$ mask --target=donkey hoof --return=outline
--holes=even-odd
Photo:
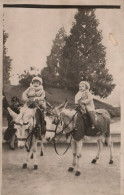
[[[31,159],[33,159],[33,153],[30,158]]]
[[[10,146],[11,151],[12,150],[15,150],[15,147]]]
[[[34,170],[37,170],[38,169],[38,165],[34,165]]]
[[[94,164],[96,163],[96,159],[94,159],[90,162]]]
[[[76,171],[75,176],[80,176],[80,171]]]
[[[43,156],[43,151],[41,151],[40,156]]]
[[[68,172],[73,172],[74,168],[73,167],[69,167]]]
[[[25,163],[24,163],[22,168],[25,169],[27,168],[27,164]]]
[[[113,164],[113,160],[111,160],[110,159],[109,164]]]

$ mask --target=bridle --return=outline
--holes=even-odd
[[[52,139],[54,146],[55,151],[57,154],[62,156],[63,155],[67,152],[71,144],[73,132],[74,132],[75,128],[73,129],[71,129],[73,130],[68,133],[65,135],[70,134],[71,136],[71,137],[66,149],[62,154],[59,154],[57,150],[55,138],[57,137],[57,135],[61,134],[58,140],[59,141],[61,137],[61,135],[62,135],[64,131],[74,119],[75,115],[76,117],[77,112],[77,110],[74,115],[72,117],[68,124],[58,133],[57,132],[58,124],[59,126],[60,122],[62,122],[61,112],[60,115],[59,117],[58,115],[58,122],[56,124],[55,130],[53,130],[55,133],[54,137]]]
[[[22,123],[14,122],[14,126],[15,125],[22,127],[24,125],[28,125],[29,123],[29,122],[21,124]],[[27,138],[21,138],[17,137],[17,140],[20,141],[26,141]],[[27,128],[25,131],[28,130]]]

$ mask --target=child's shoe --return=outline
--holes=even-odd
[[[91,129],[93,129],[94,131],[95,127],[94,124],[93,126],[92,124]]]

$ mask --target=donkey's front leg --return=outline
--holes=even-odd
[[[95,158],[91,161],[91,163],[95,164],[98,159],[99,159],[101,151],[103,147],[102,137],[98,137],[100,138],[97,140],[97,144],[98,148],[97,146],[98,151],[97,149],[97,154]]]
[[[23,167],[21,168],[26,169],[27,167],[27,165],[28,161],[32,154],[32,153],[31,149],[29,153],[28,151],[26,154],[25,162],[24,160]]]
[[[81,156],[82,151],[82,147],[83,143],[81,139],[80,141],[76,141],[76,147],[77,151],[76,152],[77,158],[76,171],[75,175],[78,176],[80,175],[81,171],[81,160],[82,154]]]
[[[35,142],[33,144],[32,148],[34,160],[34,170],[37,170],[38,169],[37,156],[37,140],[35,140]]]
[[[44,152],[44,148],[43,141],[44,137],[42,137],[41,143],[40,156],[43,156]]]
[[[70,172],[74,172],[73,171],[76,165],[76,143],[74,139],[73,138],[71,144],[73,157],[72,164],[72,165],[73,166],[69,167],[68,171]]]

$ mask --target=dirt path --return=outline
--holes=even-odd
[[[3,164],[2,195],[92,195],[119,195],[120,193],[120,146],[116,145],[114,148],[114,165],[108,165],[109,159],[109,151],[107,147],[104,147],[100,160],[95,165],[91,163],[91,159],[92,160],[96,153],[96,145],[85,145],[82,150],[82,174],[78,177],[75,176],[74,173],[69,173],[67,170],[71,163],[72,158],[71,149],[63,156],[59,156],[54,152],[54,148],[49,145],[45,146],[45,153],[43,157],[38,156],[39,168],[38,170],[33,170],[33,164],[31,160],[26,170],[22,169],[23,159],[25,154],[25,150],[16,149],[15,151],[10,151],[5,143],[3,146]],[[61,152],[65,149],[65,146],[61,146],[58,151]],[[38,146],[38,154],[39,156],[40,151]]]

